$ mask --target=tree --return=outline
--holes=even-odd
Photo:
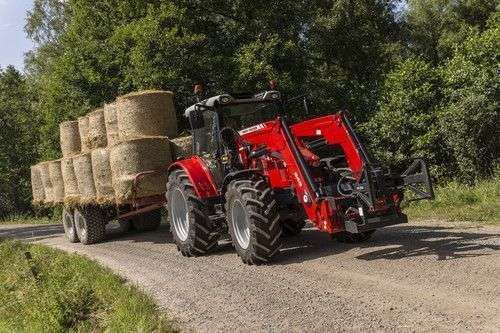
[[[5,70],[0,70],[0,125],[1,129],[0,134],[0,217],[13,213],[26,210],[30,207],[31,196],[30,189],[30,166],[37,160],[36,145],[38,141],[37,130],[38,116],[32,112],[31,100],[26,82],[22,75],[12,66],[8,66]]]
[[[500,144],[499,129],[500,120],[499,113],[500,80],[498,75],[500,59],[500,26],[498,22],[498,15],[493,15],[490,21],[489,28],[482,33],[472,31],[470,36],[462,43],[455,48],[454,55],[442,68],[444,99],[443,106],[439,113],[439,122],[441,131],[447,143],[451,148],[458,167],[455,177],[467,183],[472,183],[479,178],[492,176],[499,161]]]
[[[434,176],[443,175],[450,166],[443,165],[448,150],[439,134],[439,128],[437,122],[437,110],[440,98],[440,80],[437,71],[428,63],[419,59],[407,59],[397,65],[395,69],[388,74],[384,82],[380,104],[380,110],[363,127],[363,131],[370,140],[370,144],[379,159],[388,165],[397,166],[405,165],[407,160],[414,157],[424,157],[432,167]]]

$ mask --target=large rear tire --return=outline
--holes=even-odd
[[[238,254],[244,263],[257,265],[269,262],[276,254],[279,250],[281,243],[280,237],[282,233],[282,228],[278,211],[278,206],[273,193],[266,180],[260,177],[255,177],[254,179],[248,180],[236,180],[231,182],[226,193],[226,216],[229,232],[231,236],[232,242]]]
[[[65,234],[65,236],[70,243],[75,243],[79,242],[79,239],[76,230],[74,220],[74,214],[73,209],[72,209],[68,207],[63,207],[62,216],[62,222]]]
[[[105,234],[106,216],[105,211],[99,207],[95,206],[87,206],[83,207],[79,207],[74,209],[74,219],[75,227],[79,240],[80,238],[81,243],[86,245],[91,244],[97,243],[101,241],[105,238]]]
[[[132,219],[131,222],[133,229],[139,232],[144,232],[157,230],[161,222],[161,210],[157,209],[149,212],[144,213]]]
[[[170,174],[167,185],[167,196],[168,218],[172,234],[178,250],[185,256],[200,256],[206,254],[214,249],[218,243],[219,235],[216,227],[209,218],[210,212],[210,208],[198,197],[190,180],[186,173],[182,170],[175,170]]]

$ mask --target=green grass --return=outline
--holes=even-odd
[[[18,332],[23,331],[34,332],[93,331],[128,332],[170,332],[175,330],[168,320],[161,314],[151,299],[110,271],[91,260],[75,254],[69,254],[45,246],[0,239],[0,332]],[[32,259],[27,259],[27,252]]]
[[[491,180],[481,182],[474,186],[467,186],[453,182],[435,189],[436,198],[432,201],[424,201],[412,203],[404,210],[410,218],[417,219],[437,219],[451,221],[463,221],[482,222],[490,224],[500,224],[500,179],[496,178]]]
[[[27,214],[18,214],[16,215],[11,215],[0,219],[0,224],[54,224],[61,223],[59,218],[55,217],[45,216],[39,217]]]

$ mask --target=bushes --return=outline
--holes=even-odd
[[[440,67],[434,67],[422,60],[413,58],[402,61],[386,76],[379,111],[363,128],[371,140],[372,147],[380,158],[387,163],[397,164],[410,157],[423,156],[429,161],[433,175],[438,178],[454,179],[471,185],[480,179],[491,177],[498,162],[500,149],[498,125],[500,122],[498,101],[500,80],[498,73],[500,57],[500,28],[492,23],[492,27],[479,34],[475,29],[469,29],[469,37],[456,47],[452,57]]]

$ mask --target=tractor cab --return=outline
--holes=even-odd
[[[230,137],[236,135],[236,131],[271,119],[276,116],[281,105],[281,94],[277,91],[273,90],[264,92],[254,95],[235,95],[223,94],[206,99],[195,104],[186,109],[185,114],[189,121],[193,136],[193,154],[201,156],[216,158],[222,154],[224,143],[232,141]]]

